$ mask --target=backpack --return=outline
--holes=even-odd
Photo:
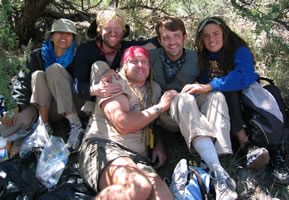
[[[259,78],[259,80],[266,80],[270,84],[263,87],[256,81],[247,88],[242,90],[241,101],[241,106],[243,110],[243,115],[246,126],[246,131],[248,134],[250,141],[259,147],[276,148],[284,142],[289,136],[288,121],[286,114],[288,110],[283,100],[278,87],[276,87],[271,79],[263,78]]]
[[[214,195],[210,193],[210,176],[207,172],[200,168],[188,165],[187,160],[185,159],[181,159],[176,166],[173,173],[172,177],[172,181],[170,186],[170,190],[171,190],[176,200],[207,200],[214,199],[213,196]]]

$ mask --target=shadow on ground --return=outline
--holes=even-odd
[[[289,199],[289,186],[285,186],[281,185],[275,183],[273,178],[271,175],[271,169],[269,165],[266,166],[258,170],[248,170],[240,167],[241,163],[241,159],[233,156],[228,156],[223,158],[219,158],[223,166],[228,172],[232,178],[236,181],[237,187],[237,192],[239,196],[239,200],[266,200],[275,199],[285,200]],[[170,180],[174,169],[179,160],[183,158],[187,159],[192,165],[199,166],[200,161],[200,157],[196,154],[192,155],[189,151],[183,138],[180,133],[174,133],[161,129],[160,132],[166,150],[167,158],[165,165],[161,167],[158,171],[159,175],[164,179]],[[55,135],[62,136],[66,141],[68,132],[70,131],[69,124],[66,120],[64,120],[58,123],[52,124],[52,126],[55,131]],[[285,152],[289,152],[289,138],[285,144]],[[289,166],[289,157],[287,154],[286,159],[287,166]]]

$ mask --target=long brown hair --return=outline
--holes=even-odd
[[[215,17],[210,17],[203,20],[199,25],[197,31],[198,29],[196,36],[196,43],[198,54],[198,58],[201,74],[205,72],[204,71],[208,69],[209,65],[209,58],[208,51],[205,47],[202,36],[203,29],[207,24],[211,24],[213,23],[220,26],[222,30],[223,34],[223,46],[220,52],[220,60],[218,61],[218,65],[221,70],[226,74],[223,75],[226,75],[231,71],[234,69],[234,55],[238,48],[242,46],[249,48],[247,43],[239,36],[228,27],[224,21],[224,20],[219,17],[213,16]]]

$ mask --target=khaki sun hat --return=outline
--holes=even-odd
[[[76,36],[75,37],[77,47],[79,45],[81,41],[81,37],[77,32],[76,26],[75,26],[74,22],[68,19],[61,18],[61,19],[56,20],[52,25],[51,30],[46,32],[45,37],[45,39],[48,39],[50,37],[51,33],[56,32],[65,32],[72,33]]]

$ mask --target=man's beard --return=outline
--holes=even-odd
[[[110,43],[105,40],[102,40],[102,41],[108,48],[116,50],[119,50],[120,46],[121,46],[122,38],[118,41],[117,46],[112,46],[109,44]]]

